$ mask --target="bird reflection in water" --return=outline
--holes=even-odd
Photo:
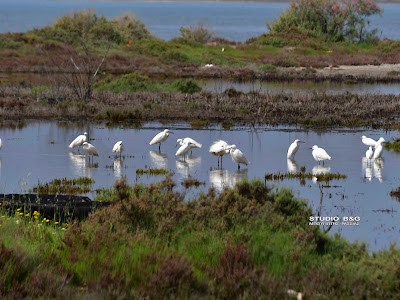
[[[372,171],[372,163],[371,165],[370,160],[365,157],[363,157],[362,160],[362,170],[364,177],[370,181],[371,181],[373,176]]]
[[[201,157],[199,156],[189,156],[184,160],[182,159],[176,160],[176,167],[177,171],[181,176],[185,178],[189,176],[190,174],[190,170],[197,166],[201,164]]]
[[[297,173],[298,171],[298,166],[295,160],[294,159],[288,158],[287,161],[287,169],[289,173]]]
[[[374,174],[375,178],[377,178],[380,183],[384,182],[383,181],[383,174],[384,162],[383,158],[377,158],[379,159],[375,159],[373,165]]]
[[[149,150],[150,159],[154,167],[161,169],[167,169],[168,167],[168,157],[166,153],[162,152],[155,151],[151,150],[150,152]]]
[[[312,172],[313,177],[312,179],[313,183],[317,183],[317,177],[315,176],[319,175],[326,174],[330,172],[331,168],[328,166],[317,165],[313,167]]]
[[[118,157],[119,158],[114,158],[113,163],[114,176],[120,178],[122,176],[122,172],[124,160]]]
[[[86,160],[86,156],[82,154],[78,154],[71,152],[69,152],[69,157],[72,163],[74,171],[80,176],[90,177],[92,176],[90,176],[92,172],[88,171],[91,169],[95,169],[99,166],[98,162],[94,163],[90,163]]]
[[[209,177],[210,182],[211,184],[217,191],[222,192],[224,188],[233,187],[242,180],[242,179],[247,178],[248,171],[247,167],[246,169],[241,169],[237,170],[234,172],[230,172],[229,170],[223,169],[218,169],[210,170]]]

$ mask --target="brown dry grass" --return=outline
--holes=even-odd
[[[114,122],[131,121],[167,120],[172,121],[221,121],[228,120],[235,122],[278,124],[332,125],[347,126],[367,125],[374,126],[396,126],[400,113],[400,96],[392,95],[379,95],[373,94],[359,95],[347,93],[332,95],[321,93],[310,93],[306,94],[298,93],[266,94],[260,93],[238,94],[231,97],[226,94],[217,94],[209,92],[202,92],[191,95],[171,92],[140,92],[132,94],[128,93],[96,92],[94,99],[86,103],[74,101],[38,100],[21,90],[3,90],[0,94],[0,117],[11,119],[55,119],[78,120],[106,120]],[[71,99],[67,94],[63,99]]]

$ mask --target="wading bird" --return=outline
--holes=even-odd
[[[177,144],[181,145],[182,146],[186,143],[190,142],[191,144],[191,152],[192,154],[192,149],[195,148],[202,148],[202,144],[199,143],[192,139],[188,137],[187,137],[183,139],[177,139]]]
[[[298,139],[296,139],[289,147],[287,153],[287,157],[288,159],[293,158],[294,158],[295,155],[299,148],[299,143],[305,143],[303,142]]]
[[[371,163],[371,159],[373,158],[374,151],[373,153],[372,146],[369,146],[369,149],[366,151],[366,155],[365,155],[367,159],[367,164],[369,160],[370,164]]]
[[[375,148],[374,154],[373,156],[374,160],[378,159],[382,156],[383,150],[383,145],[385,142],[384,138],[381,137],[377,142]]]
[[[174,133],[172,132],[171,132],[167,129],[163,130],[165,131],[159,133],[150,141],[149,145],[159,144],[159,152],[161,149],[161,143],[162,143],[169,137],[170,133]]]
[[[221,169],[222,167],[222,159],[223,155],[228,154],[229,154],[229,150],[228,145],[225,141],[221,140],[215,142],[210,146],[209,151],[210,153],[216,156],[218,156],[218,168],[219,166],[219,159],[221,156]]]
[[[93,156],[99,156],[99,154],[96,148],[91,144],[87,142],[84,142],[83,145],[83,149],[88,153],[89,157],[89,162],[90,160],[90,156],[92,156],[92,160],[93,160]]]
[[[121,154],[120,155],[120,159],[123,151],[123,145],[122,141],[118,141],[114,146],[112,150],[113,152]]]
[[[331,156],[328,155],[326,151],[322,148],[320,148],[316,145],[314,145],[311,149],[313,150],[312,153],[313,158],[320,163],[320,161],[322,161],[324,165],[324,162],[326,160],[331,160]]]
[[[87,139],[87,132],[86,132],[82,135],[80,135],[73,140],[69,146],[69,148],[73,148],[78,147],[78,153],[79,151],[79,147],[85,143]]]
[[[367,146],[375,147],[375,145],[377,142],[371,138],[368,138],[365,136],[360,137],[362,138],[362,143]]]
[[[238,169],[240,169],[240,164],[248,165],[249,163],[247,159],[244,155],[236,146],[237,145],[232,145],[229,147],[229,151],[231,155],[232,161],[237,162],[238,164]]]
[[[188,142],[184,142],[182,143],[180,148],[177,151],[175,155],[178,156],[183,156],[183,157],[185,161],[185,156],[192,148],[193,144],[189,141]]]

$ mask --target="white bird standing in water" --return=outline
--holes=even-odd
[[[159,144],[159,150],[160,152],[161,143],[162,143],[169,137],[170,133],[174,133],[172,132],[171,132],[167,129],[165,129],[165,130],[159,133],[150,141],[149,145]]]
[[[238,164],[238,169],[240,169],[240,164],[248,165],[249,163],[247,159],[244,155],[236,146],[237,145],[232,145],[228,148],[231,150],[229,150],[231,155],[232,161],[237,162]]]
[[[320,161],[322,161],[324,165],[324,161],[326,160],[331,160],[331,156],[328,155],[326,151],[322,148],[320,148],[316,145],[315,144],[312,148],[312,155],[314,159],[320,163]]]
[[[362,138],[362,143],[367,146],[374,147],[375,147],[375,145],[377,142],[371,138],[368,138],[365,136],[360,137]]]
[[[191,143],[191,147],[190,151],[191,150],[194,148],[202,148],[202,144],[199,143],[191,138],[187,137],[183,139],[177,139],[177,144],[181,145],[182,146],[186,143]]]
[[[90,156],[99,156],[99,154],[96,148],[91,144],[87,142],[84,142],[83,145],[83,149],[87,152],[89,156],[89,160],[90,160]]]
[[[383,143],[385,143],[385,142],[384,138],[381,137],[377,142],[375,148],[374,157],[373,155],[374,160],[378,159],[382,156],[383,150]]]
[[[366,157],[369,162],[371,162],[371,160],[373,157],[374,151],[373,153],[372,146],[369,146],[369,148],[366,152]]]
[[[71,149],[75,147],[78,147],[78,153],[79,151],[79,147],[83,145],[86,142],[88,133],[86,131],[84,134],[80,135],[73,140],[69,146]]]
[[[287,153],[287,157],[288,159],[293,158],[294,158],[295,155],[299,148],[299,143],[305,143],[303,142],[298,139],[296,139],[289,147]]]
[[[120,155],[120,159],[123,151],[123,145],[122,141],[118,141],[114,146],[112,150],[113,152],[121,154]]]
[[[221,168],[222,166],[222,159],[223,155],[228,154],[229,154],[229,150],[228,145],[225,141],[221,140],[215,142],[210,146],[209,151],[210,153],[216,156],[218,156],[218,168],[219,166],[219,157],[221,157]]]
[[[177,151],[175,155],[178,156],[183,156],[185,160],[185,155],[192,149],[193,145],[190,141],[187,142],[182,144],[180,148]]]

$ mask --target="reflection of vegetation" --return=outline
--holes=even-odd
[[[385,149],[388,150],[392,150],[399,153],[400,151],[400,138],[395,138],[391,140],[393,141],[389,141],[384,144]]]
[[[47,183],[43,184],[39,182],[37,186],[33,187],[32,191],[39,194],[74,194],[72,195],[80,194],[84,194],[90,192],[92,185],[96,182],[92,179],[87,177],[81,177],[79,178],[69,179],[65,178],[61,179],[55,179]]]
[[[183,179],[184,180],[180,183],[186,188],[188,188],[193,186],[198,187],[201,185],[205,185],[205,182],[202,182],[197,179],[192,177],[193,176],[188,176],[187,178]]]
[[[142,175],[146,174],[151,175],[167,175],[171,172],[169,170],[158,168],[154,168],[156,169],[137,169],[136,172],[137,175]]]
[[[117,298],[123,295],[127,298],[174,299],[202,298],[229,299],[286,299],[289,287],[300,291],[309,298],[358,298],[389,299],[396,298],[400,279],[398,275],[399,249],[394,246],[371,255],[366,245],[357,243],[351,244],[340,236],[333,237],[325,233],[317,226],[309,226],[309,218],[314,214],[304,200],[294,198],[293,191],[283,188],[277,191],[256,180],[251,182],[243,181],[234,188],[224,190],[217,196],[212,189],[187,202],[183,195],[173,190],[173,182],[168,180],[152,185],[136,184],[130,187],[124,178],[117,182],[109,192],[108,200],[114,200],[109,206],[96,210],[84,221],[68,226],[45,221],[27,212],[6,218],[0,218],[0,269],[0,280],[8,284],[0,286],[1,296],[12,298],[81,298],[90,293],[95,298]],[[347,284],[341,284],[345,277]]]
[[[342,174],[338,173],[332,173],[318,174],[314,175],[311,173],[300,172],[298,173],[282,173],[278,172],[280,173],[270,173],[265,175],[265,180],[270,181],[281,181],[286,179],[293,180],[293,179],[304,180],[308,179],[309,180],[313,179],[315,177],[318,181],[323,182],[328,182],[333,180],[337,180],[346,179],[347,175]]]

